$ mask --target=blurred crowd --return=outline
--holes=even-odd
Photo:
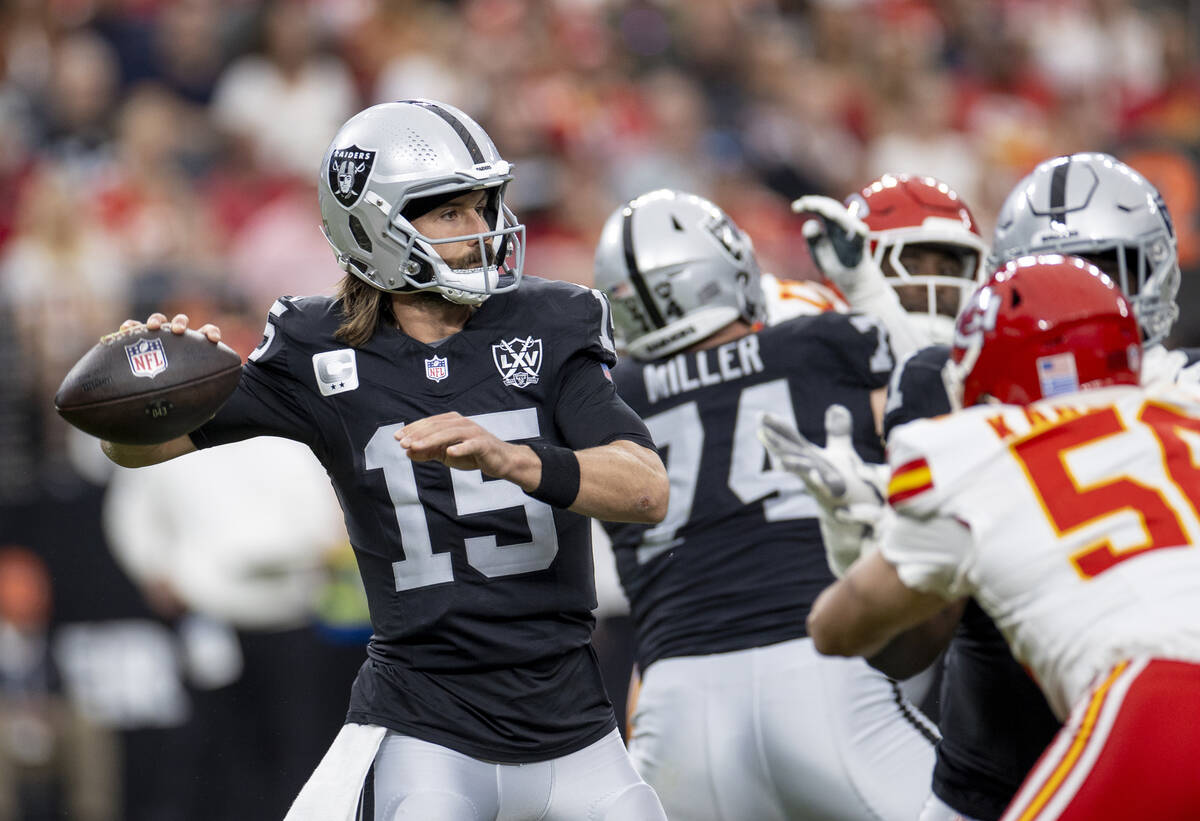
[[[329,293],[341,274],[320,232],[315,187],[322,151],[342,120],[367,104],[426,96],[458,105],[481,122],[516,169],[510,203],[528,227],[527,273],[588,284],[595,241],[606,214],[621,200],[666,185],[711,197],[753,236],[767,271],[802,279],[814,271],[788,201],[807,192],[843,197],[885,171],[931,174],[953,186],[973,209],[987,237],[1000,199],[1036,162],[1053,154],[1106,149],[1140,169],[1163,191],[1179,228],[1184,308],[1173,344],[1200,344],[1195,277],[1200,244],[1200,0],[288,0],[1,0],[0,16],[0,384],[0,820],[53,818],[70,803],[70,818],[146,820],[246,818],[195,801],[230,770],[258,771],[218,749],[203,783],[194,758],[217,741],[215,724],[215,698],[254,671],[255,639],[272,638],[262,667],[285,665],[280,635],[298,636],[293,650],[329,679],[307,697],[334,695],[314,734],[326,740],[339,720],[347,683],[362,655],[353,592],[345,592],[336,538],[304,547],[303,570],[328,547],[326,588],[310,588],[334,603],[309,618],[291,602],[279,619],[247,618],[190,599],[158,576],[139,574],[128,555],[154,556],[154,544],[120,545],[132,528],[112,525],[111,476],[94,445],[56,418],[51,397],[73,361],[126,317],[181,310],[222,326],[226,340],[244,355],[255,346],[268,307],[281,294]],[[212,501],[126,490],[124,509],[189,510]],[[307,698],[277,681],[255,684],[297,716],[311,711]],[[321,745],[288,742],[303,751],[277,794],[293,790]],[[277,456],[258,455],[242,473],[272,487]],[[193,766],[177,790],[135,771]],[[143,524],[168,540],[181,518],[161,514]],[[178,688],[161,684],[168,666]]]

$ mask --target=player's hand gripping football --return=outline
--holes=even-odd
[[[776,463],[800,477],[819,504],[819,522],[830,568],[839,579],[862,553],[874,548],[875,529],[883,513],[887,472],[886,465],[865,464],[855,451],[851,440],[852,416],[846,407],[834,404],[827,408],[825,417],[826,445],[820,448],[802,435],[790,421],[766,412],[760,422],[759,437]]]
[[[156,330],[164,326],[169,326],[170,331],[178,335],[183,334],[189,326],[189,317],[185,314],[176,314],[169,322],[164,314],[157,312],[150,314],[144,324],[132,319],[126,319],[118,329],[123,331],[141,324],[152,330]],[[215,343],[221,341],[221,333],[219,327],[211,323],[206,323],[196,330]]]

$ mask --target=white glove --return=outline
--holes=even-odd
[[[817,218],[803,223],[802,231],[815,263],[825,277],[835,284],[853,308],[879,318],[889,333],[893,352],[898,359],[919,348],[930,344],[930,338],[910,322],[894,290],[889,286],[881,269],[868,252],[868,227],[835,199],[819,195],[806,195],[791,202],[792,212],[814,214]]]
[[[839,202],[829,197],[817,195],[807,195],[792,201],[792,212],[812,214],[818,218],[803,223],[802,230],[815,262],[823,274],[843,292],[851,303],[855,304],[854,296],[863,296],[887,287],[880,268],[866,251],[869,228],[861,220],[854,216]]]
[[[825,414],[826,444],[824,448],[816,446],[795,429],[791,422],[769,413],[763,413],[757,434],[773,460],[785,469],[799,476],[819,505],[818,519],[830,569],[839,579],[860,555],[876,548],[876,529],[885,509],[885,491],[888,475],[888,466],[864,463],[854,449],[851,440],[852,416],[845,407],[835,404],[828,407]]]
[[[1140,382],[1143,387],[1159,384],[1188,383],[1196,384],[1199,373],[1194,365],[1188,366],[1186,353],[1178,350],[1169,351],[1164,346],[1156,344],[1145,348],[1143,352],[1140,373]]]

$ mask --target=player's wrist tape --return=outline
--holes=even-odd
[[[528,495],[552,506],[565,509],[570,507],[576,500],[580,486],[580,469],[578,459],[573,450],[545,443],[536,442],[528,444],[541,460],[541,479],[539,485],[533,491],[529,491]]]

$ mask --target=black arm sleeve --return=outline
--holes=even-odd
[[[577,354],[564,363],[558,400],[554,410],[554,420],[566,443],[573,449],[583,449],[603,445],[618,440],[627,440],[654,450],[654,442],[641,419],[618,395],[605,365],[588,355]]]
[[[894,428],[916,419],[929,418],[951,412],[950,403],[941,375],[942,368],[949,357],[950,349],[942,344],[920,349],[903,362],[894,374],[889,387],[884,419],[884,434],[885,440]]]
[[[295,440],[316,448],[316,429],[304,407],[286,378],[286,370],[279,358],[265,366],[252,362],[244,365],[240,382],[231,397],[212,419],[190,434],[193,444],[202,448],[238,441],[260,435],[272,435]]]

